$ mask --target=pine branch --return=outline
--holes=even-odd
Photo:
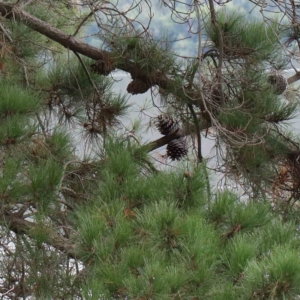
[[[145,148],[150,152],[163,146],[167,144],[173,140],[176,139],[187,136],[191,134],[191,132],[188,132],[182,129],[179,129],[173,133],[162,137],[143,146],[141,147]],[[197,130],[199,130],[199,134],[200,136],[200,131],[205,129],[209,126],[206,124],[199,124]]]
[[[15,20],[26,25],[28,27],[57,42],[66,48],[86,56],[95,60],[104,60],[112,55],[109,52],[100,50],[81,41],[73,36],[68,35],[47,23],[21,10],[15,5],[6,4],[0,2],[0,12],[5,18]],[[131,73],[132,78],[139,78],[146,82],[151,83],[151,86],[157,85],[164,89],[175,85],[173,81],[169,79],[166,75],[159,72],[155,72],[151,74],[141,68],[139,65],[125,59],[121,62],[117,62],[114,66],[118,69]],[[183,131],[179,131],[176,133],[162,138],[145,145],[152,151],[169,143],[170,141],[187,135],[187,133],[183,133]]]
[[[22,10],[17,6],[0,2],[0,12],[4,18],[17,21],[27,26],[33,30],[60,44],[64,47],[73,51],[79,53],[95,60],[101,60],[105,61],[109,57],[113,58],[110,52],[105,51],[98,49],[83,42],[73,36],[69,35],[47,23],[33,16]],[[115,63],[114,67],[124,71],[130,73],[133,79],[138,78],[152,85],[158,85],[163,88],[165,88],[172,82],[168,80],[166,75],[156,72],[150,74],[141,68],[138,64],[130,62],[129,60],[124,59]]]
[[[6,224],[8,228],[16,234],[23,234],[28,235],[29,232],[37,226],[34,222],[32,222],[25,220],[21,217],[20,217],[18,213],[14,214],[6,211],[2,214],[0,214],[0,223],[2,223]],[[77,258],[77,256],[74,250],[74,245],[67,239],[59,235],[55,234],[50,234],[49,238],[49,242],[48,244],[56,249],[65,253],[71,258]]]
[[[167,144],[171,141],[175,139],[178,139],[187,135],[187,133],[181,129],[180,129],[175,132],[169,135],[164,136],[143,146],[143,147],[148,149],[148,152],[150,152]]]
[[[134,63],[125,58],[119,59],[115,62],[113,55],[109,52],[98,49],[83,42],[73,36],[69,35],[47,23],[33,16],[22,10],[16,5],[8,4],[0,2],[0,12],[4,18],[20,22],[37,32],[60,44],[70,50],[81,54],[92,59],[105,61],[108,58],[112,59],[113,67],[124,71],[130,73],[133,79],[138,78],[152,86],[157,85],[163,89],[170,89],[177,85],[162,72],[156,71],[150,73],[143,69],[138,63]],[[162,138],[152,142],[144,147],[149,147],[150,151],[154,150],[170,142],[171,140],[179,138],[188,134],[180,131],[176,133]],[[300,71],[286,80],[290,84],[300,79]],[[193,98],[193,92],[192,91],[190,97]]]
[[[203,162],[203,158],[201,150],[202,146],[201,145],[201,132],[198,119],[197,118],[196,114],[192,105],[190,104],[188,104],[189,109],[192,115],[195,125],[196,129],[197,143],[198,152],[197,155],[198,159],[198,163],[199,163]]]
[[[56,42],[60,44],[66,48],[86,56],[95,60],[104,60],[108,57],[114,59],[110,52],[101,50],[87,44],[72,36],[67,34],[62,31],[22,10],[18,6],[0,2],[0,14],[7,19],[15,20],[23,24]],[[114,67],[124,71],[130,73],[133,79],[138,78],[152,85],[152,86],[157,85],[162,88],[166,89],[175,85],[173,80],[169,79],[166,75],[160,72],[154,72],[150,74],[146,71],[138,64],[132,62],[124,58],[114,63]],[[286,80],[290,84],[300,79],[299,73],[297,73]]]
[[[211,25],[215,27],[217,34],[218,44],[218,48],[219,52],[218,55],[218,59],[217,74],[218,88],[220,95],[221,104],[223,105],[224,103],[224,96],[222,86],[222,70],[223,66],[224,48],[222,32],[217,20],[216,14],[214,6],[213,0],[209,0],[209,4],[211,17]]]

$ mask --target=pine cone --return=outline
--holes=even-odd
[[[172,161],[178,160],[178,161],[183,157],[187,155],[188,151],[187,147],[186,140],[182,138],[178,139],[176,139],[171,141],[167,146],[167,156],[171,158]]]
[[[178,122],[171,117],[169,116],[160,115],[157,117],[156,126],[157,128],[162,135],[166,135],[170,134],[174,132],[178,129]]]
[[[275,94],[279,95],[283,93],[286,89],[288,84],[286,78],[285,80],[284,76],[277,74],[273,74],[268,76],[268,82],[273,86]]]
[[[90,67],[92,72],[97,74],[106,76],[110,74],[115,68],[113,67],[112,63],[109,59],[105,61],[101,60],[95,61]]]
[[[127,92],[132,94],[133,95],[146,93],[150,86],[148,84],[141,80],[137,78],[130,82],[127,88]]]

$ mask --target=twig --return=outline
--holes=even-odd
[[[3,299],[3,297],[7,295],[15,289],[15,286],[13,286],[13,287],[1,295],[1,299]]]
[[[218,56],[217,78],[218,83],[218,87],[220,95],[221,105],[225,104],[224,103],[224,98],[222,86],[222,69],[224,52],[223,39],[222,32],[218,23],[216,16],[213,0],[209,0],[210,11],[211,15],[211,22],[212,24],[215,28],[217,32],[218,44],[219,55]],[[199,43],[201,42],[200,40]]]
[[[3,33],[4,35],[9,41],[10,42],[12,43],[13,42],[7,31],[0,22],[0,29]]]
[[[74,207],[72,205],[65,201],[61,199],[58,200],[59,203],[64,205],[72,211],[74,210]]]
[[[201,137],[200,128],[199,124],[198,119],[192,105],[189,102],[188,107],[192,115],[196,128],[197,143],[198,151],[197,155],[198,161],[198,163],[200,163],[204,160],[203,159],[201,148]]]
[[[47,137],[47,133],[45,129],[45,126],[44,126],[42,121],[38,113],[35,113],[36,116],[40,127],[41,127],[43,134],[45,137],[46,138]]]
[[[97,8],[96,10],[95,10],[91,12],[86,16],[85,16],[78,26],[74,33],[73,32],[73,36],[76,36],[80,29],[87,20],[92,16],[94,15],[92,14],[98,10]]]
[[[76,56],[77,57],[85,72],[91,84],[94,88],[99,98],[99,101],[101,101],[101,96],[99,91],[91,77],[88,70],[87,69],[84,63],[81,58],[76,51],[73,51]]]

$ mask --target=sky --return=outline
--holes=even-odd
[[[151,12],[145,3],[141,5],[142,10],[137,13],[137,10],[129,13],[128,17],[134,18],[138,15],[137,20],[146,26],[150,14],[153,16],[149,30],[153,35],[153,36],[158,38],[166,34],[170,36],[172,40],[177,40],[173,45],[177,54],[185,56],[192,56],[196,54],[195,50],[197,47],[197,37],[196,30],[197,26],[196,13],[194,12],[190,13],[190,6],[182,4],[177,4],[176,9],[182,13],[179,14],[180,18],[174,14],[172,16],[170,9],[162,4],[162,0],[151,0]],[[260,17],[259,10],[248,0],[232,0],[224,6],[216,6],[217,9],[222,9],[224,7],[229,10],[233,9],[242,14]],[[112,2],[118,3],[117,5],[120,11],[126,12],[130,7],[132,0],[125,0],[119,1],[113,0]],[[93,23],[88,31],[94,33],[98,32],[97,24]],[[207,5],[201,6],[201,11],[204,16],[208,15]],[[95,46],[99,46],[99,41],[90,39],[90,43],[94,44]],[[194,2],[191,0],[176,1],[182,3],[187,3]],[[189,19],[187,22],[181,18],[186,18],[187,14],[189,14]],[[168,3],[175,2],[168,0],[164,1]]]

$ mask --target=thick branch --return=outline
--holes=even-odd
[[[62,31],[39,19],[29,14],[22,10],[17,6],[0,2],[0,12],[3,17],[21,22],[33,30],[60,44],[66,48],[95,60],[104,60],[108,57],[113,58],[109,52],[98,49],[83,42],[71,35],[66,34]],[[114,64],[114,68],[120,69],[131,74],[132,78],[139,78],[148,83],[160,85],[162,88],[166,88],[168,79],[165,75],[155,72],[153,74],[149,74],[136,64],[128,60],[123,59]]]
[[[0,3],[0,12],[3,17],[21,22],[33,30],[38,32],[52,40],[57,42],[66,48],[77,52],[96,60],[100,60],[104,58],[105,52],[101,51],[94,47],[90,46],[71,36],[66,34],[58,29],[43,21],[25,12],[20,9],[15,5]]]

